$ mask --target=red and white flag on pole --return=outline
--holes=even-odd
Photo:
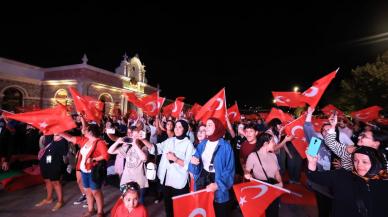
[[[252,217],[265,216],[265,211],[270,204],[278,197],[285,193],[291,193],[289,190],[257,180],[251,178],[251,182],[246,182],[239,184],[234,185],[233,187],[236,197],[239,202],[239,205],[242,211],[244,217]]]
[[[174,216],[179,217],[215,217],[213,205],[214,197],[214,192],[207,192],[206,189],[194,192],[178,196],[172,198],[173,202]]]
[[[201,108],[202,106],[200,104],[196,103],[188,110],[186,115],[188,116],[186,117],[190,117],[190,118],[195,116]]]
[[[301,93],[299,92],[272,92],[275,102],[277,106],[285,106],[293,108],[302,107],[306,106],[305,105],[305,102],[301,101]]]
[[[127,99],[127,100],[133,104],[137,107],[141,108],[143,104],[142,103],[136,95],[136,94],[132,92],[127,92],[129,93],[123,93],[123,94]]]
[[[27,123],[42,131],[44,135],[50,135],[56,133],[61,133],[68,130],[75,128],[76,126],[71,116],[67,112],[66,107],[62,105],[57,105],[56,107],[30,112],[15,114],[3,113],[3,116],[8,119],[12,119]]]
[[[195,117],[196,121],[201,120],[204,124],[209,118],[213,117],[219,119],[226,127],[226,114],[227,110],[226,109],[226,105],[225,88],[222,89],[206,103],[198,112]]]
[[[149,95],[142,98],[141,99],[142,105],[141,109],[142,108],[144,112],[145,113],[150,116],[155,116],[159,113],[160,109],[164,102],[165,98],[161,97],[158,97],[158,92],[154,92],[154,93]]]
[[[336,76],[337,72],[340,69],[338,69],[334,71],[314,82],[312,86],[307,90],[303,92],[300,99],[310,105],[310,106],[315,108],[326,89],[327,87],[334,78]]]
[[[286,134],[290,136],[294,136],[294,137],[291,142],[292,142],[295,148],[301,157],[305,160],[306,156],[305,152],[308,145],[307,141],[306,140],[303,128],[305,120],[306,120],[306,113],[295,120],[285,126],[285,130]]]
[[[241,115],[238,108],[237,102],[227,110],[229,121],[232,123],[240,121],[241,117]]]
[[[358,111],[352,112],[351,111],[351,116],[356,119],[360,120],[364,122],[368,122],[379,118],[379,111],[382,110],[382,107],[378,106],[372,106]]]
[[[102,118],[103,114],[102,113],[104,104],[103,103],[103,102],[97,100],[89,96],[84,96],[80,95],[76,89],[72,87],[69,87],[69,90],[73,98],[74,104],[77,111],[77,112],[82,113],[85,115],[85,119],[88,121],[93,121],[100,122]]]

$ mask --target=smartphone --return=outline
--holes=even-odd
[[[115,129],[111,128],[107,128],[106,130],[107,134],[115,134]]]
[[[133,139],[132,141],[132,138],[128,137],[124,137],[123,142],[128,143],[132,143]]]
[[[315,137],[312,137],[309,144],[307,153],[311,156],[317,156],[318,151],[320,147],[322,140]]]
[[[332,111],[332,112],[334,116],[338,116],[337,115],[338,112],[335,110]]]

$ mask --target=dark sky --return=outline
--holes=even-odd
[[[59,4],[47,5],[9,5],[2,7],[6,13],[1,13],[1,25],[0,56],[44,67],[48,67],[80,63],[82,55],[86,53],[89,59],[89,64],[112,71],[119,65],[125,51],[130,57],[137,54],[146,66],[146,76],[150,84],[154,86],[159,83],[162,90],[161,95],[173,99],[178,96],[186,96],[189,103],[198,102],[202,104],[222,88],[226,87],[228,104],[238,101],[241,107],[245,105],[266,107],[272,103],[271,91],[291,91],[294,85],[299,85],[303,91],[309,87],[313,81],[341,66],[339,74],[329,89],[338,88],[339,80],[350,75],[350,68],[374,61],[377,55],[388,49],[388,36],[365,39],[365,37],[388,33],[388,2],[365,1],[361,4],[350,1],[318,4],[314,3],[304,4],[293,1],[286,3],[275,2],[271,5],[252,5],[240,4],[211,6],[206,4],[190,5],[169,5],[165,2],[157,4],[141,5],[130,3],[95,3],[87,1],[72,6]]]

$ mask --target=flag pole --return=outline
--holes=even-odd
[[[281,187],[267,183],[268,182],[263,182],[263,181],[252,178],[249,180],[253,181],[263,184],[268,185],[277,189],[285,192],[299,197],[304,197],[301,194],[297,193]]]

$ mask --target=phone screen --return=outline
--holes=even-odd
[[[319,139],[315,137],[312,137],[310,143],[308,147],[308,149],[307,153],[311,156],[317,156],[318,151],[320,147],[322,141]]]
[[[115,129],[111,128],[109,128],[106,130],[107,134],[115,134]]]

